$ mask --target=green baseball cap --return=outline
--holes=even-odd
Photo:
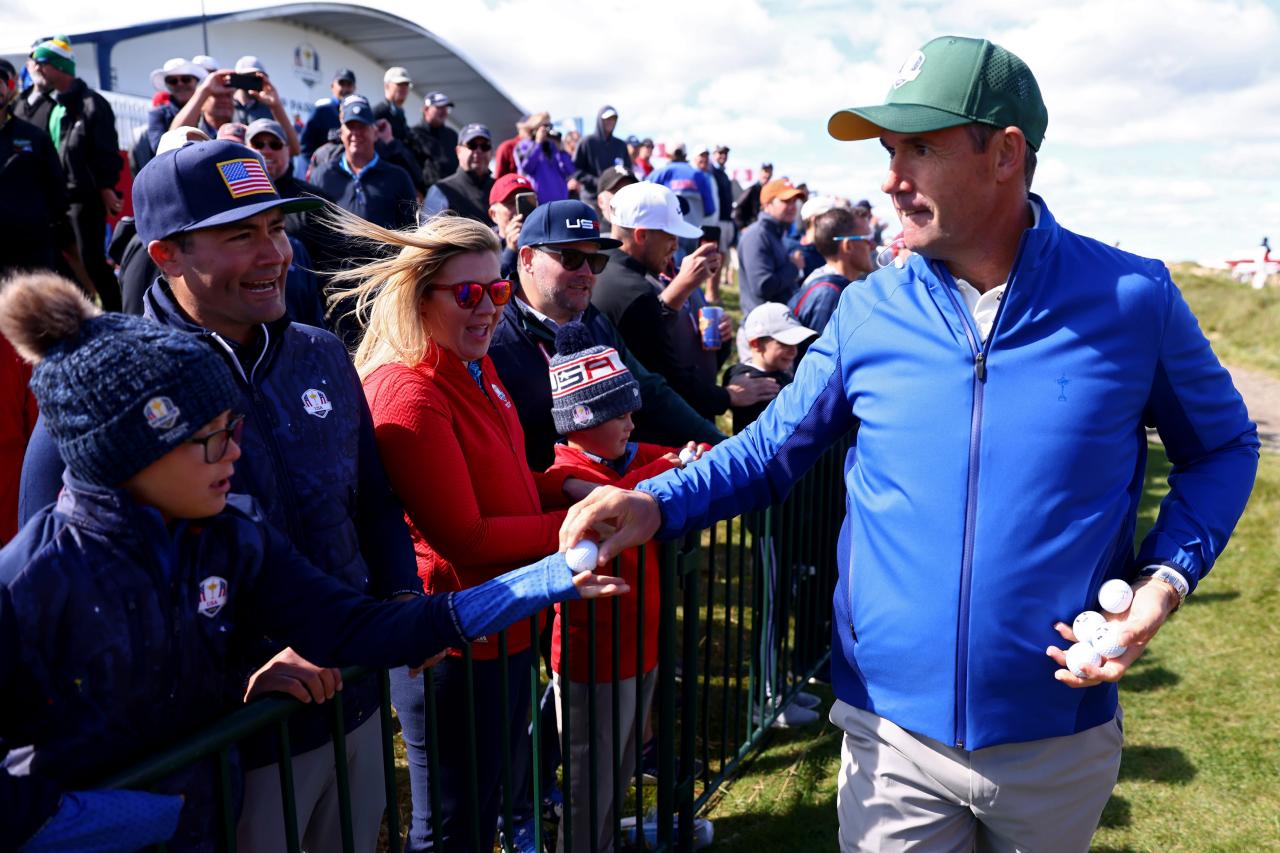
[[[829,135],[843,141],[874,138],[884,130],[900,133],[925,132],[976,122],[1000,127],[1015,126],[1021,129],[1032,149],[1039,149],[1049,120],[1036,80],[1027,65],[1013,53],[986,40],[947,36],[932,40],[910,55],[902,65],[882,105],[849,108],[835,113],[828,122]]]

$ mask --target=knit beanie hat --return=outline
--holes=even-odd
[[[638,384],[614,348],[595,344],[588,329],[580,322],[572,322],[560,328],[556,336],[556,354],[550,361],[553,419],[558,433],[563,435],[597,426],[607,421],[638,410],[641,406],[641,398]]]
[[[193,336],[138,317],[100,311],[71,283],[53,274],[29,274],[16,277],[0,291],[0,330],[26,360],[35,365],[30,383],[42,415],[69,471],[80,480],[100,486],[116,487],[191,437],[220,414],[236,405],[240,395],[229,368],[211,348]]]
[[[76,60],[68,37],[59,35],[39,43],[32,51],[30,57],[38,62],[46,62],[66,74],[74,76],[76,72]]]

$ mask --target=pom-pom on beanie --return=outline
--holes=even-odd
[[[0,288],[0,330],[26,360],[35,365],[30,385],[43,418],[70,473],[87,484],[116,487],[188,439],[224,411],[235,407],[240,395],[229,368],[212,349],[193,336],[138,317],[99,311],[74,284],[53,274],[29,274],[16,277]]]

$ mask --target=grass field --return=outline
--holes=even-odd
[[[1186,264],[1172,267],[1173,276],[1199,320],[1202,328],[1223,363],[1259,369],[1280,379],[1280,286],[1256,290],[1233,282],[1226,274]]]

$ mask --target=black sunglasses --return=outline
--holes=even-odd
[[[464,282],[442,285],[431,285],[430,290],[451,290],[459,307],[469,310],[476,308],[481,302],[486,291],[494,305],[499,307],[505,305],[511,298],[513,287],[511,280],[499,279],[487,283],[477,282]]]
[[[567,248],[561,249],[555,249],[539,246],[537,250],[556,257],[563,268],[567,271],[575,271],[581,268],[585,261],[593,274],[600,274],[606,267],[611,257],[601,253],[587,253],[580,250]]]
[[[256,149],[268,148],[274,151],[278,151],[284,149],[284,143],[274,138],[263,139],[262,137],[258,137],[249,144]]]
[[[464,144],[469,150],[491,151],[491,145],[488,141],[481,139],[473,139]]]
[[[193,437],[187,440],[191,443],[202,445],[204,452],[204,459],[207,464],[214,464],[221,460],[225,455],[233,438],[238,446],[242,439],[245,416],[241,414],[232,416],[227,426],[203,436]]]
[[[164,83],[169,86],[178,85],[182,83],[196,83],[198,78],[188,75],[181,75],[183,76],[166,77]]]

